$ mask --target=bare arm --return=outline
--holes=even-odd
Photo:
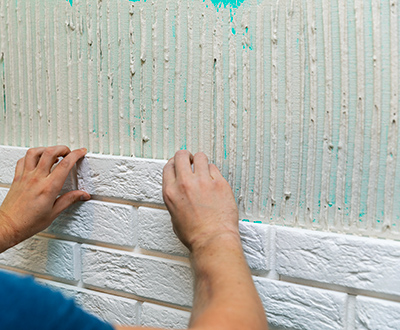
[[[198,153],[193,157],[188,151],[179,151],[167,164],[164,169],[163,188],[163,196],[168,209],[171,214],[174,230],[180,239],[191,251],[191,261],[195,274],[195,296],[189,329],[206,330],[242,330],[246,329],[259,330],[264,330],[268,328],[264,310],[252,280],[251,275],[243,254],[238,228],[238,211],[231,188],[214,165],[209,165],[207,157],[202,153]],[[125,327],[117,327],[117,329],[128,329]],[[194,173],[191,168],[192,163],[194,167]]]
[[[205,330],[243,329],[262,330],[267,329],[266,318],[243,254],[238,229],[238,211],[231,188],[214,165],[209,165],[207,157],[201,152],[193,157],[188,151],[180,151],[165,165],[163,180],[163,197],[172,218],[174,230],[180,239],[191,251],[191,260],[195,275],[195,296],[190,324],[190,329]],[[0,209],[0,252],[1,252],[46,228],[65,209],[76,201],[90,199],[89,195],[82,191],[74,191],[58,196],[69,172],[78,159],[86,154],[86,149],[79,149],[71,152],[67,146],[29,149],[25,157],[17,162],[14,181]],[[60,156],[64,158],[55,169],[50,170]],[[116,329],[144,329],[139,327],[126,327],[116,326]]]

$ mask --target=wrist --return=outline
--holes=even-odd
[[[19,243],[18,238],[18,232],[15,227],[14,222],[4,211],[0,210],[0,253],[14,246]]]
[[[208,255],[212,255],[214,251],[224,251],[234,249],[238,249],[242,251],[240,236],[238,231],[233,230],[202,237],[197,240],[192,244],[191,255],[193,259],[197,259]]]

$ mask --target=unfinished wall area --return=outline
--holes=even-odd
[[[305,228],[400,239],[400,164],[398,160],[399,46],[399,7],[397,1],[357,0],[318,1],[296,0],[285,1],[255,0],[237,1],[183,0],[132,1],[94,0],[11,1],[5,0],[0,2],[0,83],[2,87],[0,107],[0,144],[22,146],[66,144],[72,147],[85,146],[94,153],[166,159],[182,148],[206,152],[222,171],[233,187],[243,219]]]
[[[193,294],[193,279],[188,258],[188,252],[173,233],[169,215],[162,202],[161,191],[162,168],[166,161],[90,154],[82,161],[65,186],[66,190],[78,187],[91,193],[95,199],[75,206],[62,214],[49,229],[0,255],[0,267],[19,273],[33,274],[43,283],[73,297],[87,310],[108,321],[115,323],[184,328],[189,320]],[[387,330],[400,328],[400,242],[253,223],[239,222],[243,247],[272,330],[368,329]],[[16,160],[25,154],[26,148],[0,147],[0,185],[6,186],[11,183]],[[4,198],[8,188],[0,188],[0,199]]]

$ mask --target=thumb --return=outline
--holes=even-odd
[[[58,216],[62,211],[66,209],[73,204],[79,201],[86,201],[90,199],[90,195],[86,192],[78,190],[74,190],[76,191],[71,191],[63,195],[56,199],[53,209],[54,218]]]

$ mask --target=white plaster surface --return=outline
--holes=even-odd
[[[3,0],[0,5],[0,144],[19,146],[66,144],[72,148],[85,146],[94,153],[161,159],[167,159],[180,149],[206,152],[233,186],[242,218],[270,223],[351,233],[362,233],[388,238],[400,238],[400,177],[398,113],[399,103],[399,6],[397,1],[293,1],[248,0],[217,6],[218,1],[202,0],[187,1],[169,0],[148,1],[104,0],[93,4],[91,0],[69,1],[23,1]],[[122,185],[119,181],[115,186],[92,187],[103,194],[115,193]],[[132,196],[124,192],[122,198],[132,199],[145,193],[136,187]],[[149,195],[145,196],[151,202],[161,202],[160,195]]]

